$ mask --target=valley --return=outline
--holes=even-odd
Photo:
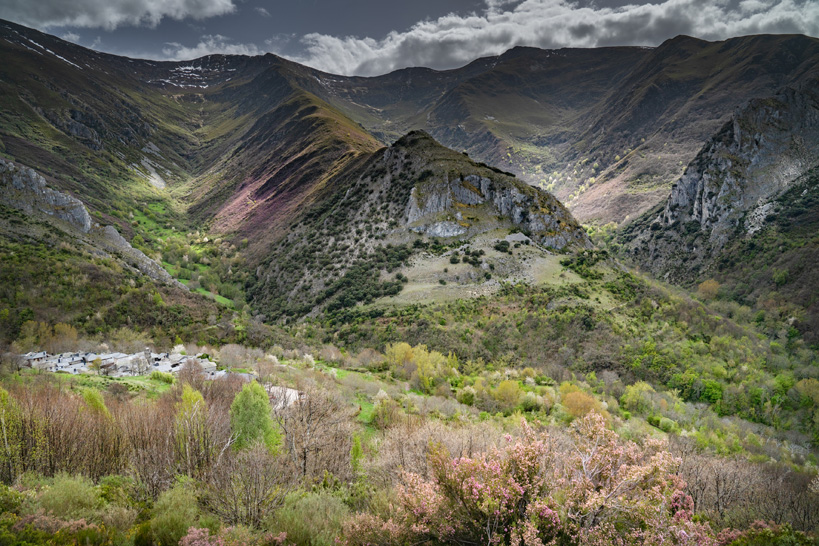
[[[104,54],[10,22],[0,21],[0,454],[0,534],[11,544],[113,544],[125,546],[257,546],[279,544],[814,544],[819,530],[819,239],[816,232],[819,176],[819,39],[797,35],[759,35],[712,42],[680,35],[657,46],[548,50],[520,47],[448,71],[413,67],[370,78],[329,74],[273,55],[211,55],[188,61],[151,61]],[[122,371],[33,365],[39,353],[122,356]],[[161,368],[131,365],[141,353],[160,360]],[[280,405],[273,385],[298,400]],[[607,467],[605,476],[588,471],[589,460]]]

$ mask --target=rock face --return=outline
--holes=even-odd
[[[74,197],[48,188],[45,179],[32,169],[15,165],[14,163],[0,159],[0,189],[2,193],[1,200],[11,207],[22,210],[28,214],[43,213],[57,218],[83,233],[88,233],[92,227],[91,218],[82,202]]]
[[[632,255],[647,268],[672,280],[685,278],[690,271],[707,266],[710,260],[733,238],[748,236],[759,230],[773,207],[772,202],[804,174],[819,163],[819,81],[798,89],[787,88],[771,98],[755,100],[735,112],[732,118],[702,149],[676,184],[660,213],[644,220],[643,229],[628,243]]]
[[[404,217],[407,227],[412,231],[434,237],[470,237],[497,228],[511,225],[529,233],[532,240],[541,246],[558,250],[565,250],[571,247],[590,248],[591,244],[585,232],[562,204],[549,193],[519,182],[507,174],[473,163],[459,154],[451,152],[452,156],[421,166],[425,169],[410,191]],[[410,134],[385,153],[384,161],[389,172],[411,162],[418,162],[426,150],[439,146],[425,133],[418,131]],[[408,142],[412,143],[408,153],[404,145]]]
[[[188,290],[185,286],[177,281],[158,264],[126,241],[113,226],[101,226],[93,222],[83,203],[74,197],[47,187],[45,179],[35,170],[0,159],[0,203],[22,211],[30,216],[51,219],[55,225],[78,239],[78,245],[89,245],[108,254],[118,255],[130,266],[152,279]]]

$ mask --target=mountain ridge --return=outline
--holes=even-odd
[[[668,40],[656,48],[626,47],[545,50],[517,47],[500,55],[478,59],[460,68],[442,71],[423,68],[408,68],[376,77],[351,77],[328,74],[270,54],[254,57],[214,55],[188,61],[124,61],[152,74],[144,78],[160,88],[191,91],[209,83],[187,68],[222,62],[243,67],[250,75],[277,72],[282,85],[306,91],[354,121],[386,146],[410,130],[423,129],[446,145],[517,174],[522,179],[556,193],[584,221],[620,223],[633,218],[664,199],[673,182],[704,140],[720,126],[731,108],[754,97],[767,96],[782,86],[809,78],[819,67],[819,40],[799,35],[756,35],[711,43],[684,35]],[[220,90],[206,89],[209,99],[226,99],[240,91],[236,83],[224,75],[212,82]],[[576,74],[562,59],[588,66]],[[257,103],[255,98],[244,111],[251,111]]]

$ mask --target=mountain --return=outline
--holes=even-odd
[[[808,81],[819,73],[819,39],[792,35],[761,35],[709,42],[680,35],[655,48],[620,47],[612,48],[544,50],[519,47],[496,57],[481,59],[459,69],[446,71],[412,68],[373,78],[346,78],[303,69],[297,85],[325,99],[387,144],[410,129],[423,129],[445,145],[516,174],[521,179],[555,193],[581,221],[624,223],[667,198],[670,187],[706,140],[727,120],[734,108],[752,99],[770,96],[783,86]]]
[[[440,237],[448,253],[492,231],[494,239],[481,240],[473,252],[485,245],[489,251],[513,230],[522,232],[505,245],[525,243],[552,262],[558,260],[555,253],[589,247],[589,239],[568,211],[552,196],[505,173],[440,146],[427,134],[413,132],[388,148],[346,115],[345,103],[321,90],[327,75],[271,55],[252,57],[214,55],[187,62],[158,62],[129,59],[97,53],[10,22],[0,24],[0,53],[10,61],[1,68],[0,152],[18,165],[32,167],[44,176],[43,184],[88,210],[90,221],[127,242],[190,288],[238,310],[245,309],[244,291],[248,289],[249,303],[271,317],[301,315],[373,300],[375,296],[392,295],[406,283],[380,279],[381,269],[369,267],[382,248],[390,249],[390,264],[399,253],[403,264],[428,243],[438,248]],[[333,283],[361,274],[370,279],[357,293],[334,299],[341,286]],[[504,259],[493,274],[498,278],[527,274],[530,268]],[[439,88],[423,86],[406,100],[421,100],[455,82],[448,76]],[[476,285],[485,283],[492,273],[471,274]],[[482,69],[480,62],[456,76],[461,79]],[[328,268],[328,250],[339,262]],[[396,90],[385,84],[384,101]]]
[[[389,144],[410,130],[423,129],[443,144],[515,174],[524,181],[556,193],[582,221],[621,222],[632,219],[665,199],[670,187],[707,138],[725,122],[733,109],[750,99],[768,96],[784,86],[808,80],[819,73],[819,40],[803,36],[749,36],[712,43],[680,35],[656,48],[629,47],[547,50],[520,47],[448,72],[415,67],[372,78],[335,76],[275,57],[211,56],[181,64],[122,59],[95,53],[7,22],[5,45],[29,60],[45,55],[58,64],[61,81],[82,87],[89,76],[62,78],[64,69],[111,62],[93,87],[105,91],[104,81],[126,77],[121,88],[136,87],[150,99],[136,106],[132,97],[112,97],[108,105],[122,99],[136,115],[149,118],[144,126],[110,122],[111,130],[121,128],[142,142],[150,140],[170,162],[146,154],[131,161],[146,178],[153,175],[141,162],[160,162],[169,174],[193,181],[185,193],[198,202],[193,210],[212,216],[225,206],[216,225],[225,230],[237,229],[237,222],[253,226],[255,217],[266,217],[281,209],[281,200],[270,199],[269,187],[288,186],[295,172],[338,170],[351,158]],[[277,159],[302,145],[284,142],[267,157],[253,141],[277,135],[303,136],[314,119],[298,121],[287,116],[305,116],[314,105],[330,126],[325,133],[331,141],[315,146],[335,148],[333,165],[314,164],[308,153],[282,171]],[[94,123],[64,104],[62,117],[44,108],[46,118],[94,143]],[[272,124],[302,123],[283,132],[264,125]],[[182,139],[184,146],[162,147],[167,138]],[[147,127],[158,133],[151,139],[138,133]],[[230,165],[219,167],[220,157],[230,158]],[[311,198],[309,189],[295,201]],[[37,82],[48,81],[46,74],[38,74]],[[39,42],[55,55],[37,48]]]
[[[113,226],[128,242],[196,291],[241,310],[247,302],[271,318],[309,314],[393,296],[401,286],[387,272],[400,273],[405,296],[481,294],[500,279],[544,280],[539,271],[554,271],[549,252],[586,248],[590,245],[571,214],[551,196],[525,183],[551,190],[585,221],[621,221],[635,217],[666,199],[672,182],[738,105],[769,95],[786,84],[800,90],[814,82],[819,70],[819,41],[802,36],[753,36],[712,43],[681,36],[656,47],[546,50],[520,48],[449,71],[412,68],[373,78],[333,76],[271,55],[255,57],[213,55],[186,62],[155,62],[104,55],[9,22],[0,24],[0,51],[6,61],[0,69],[0,153],[19,164],[37,169],[52,189],[81,200],[95,223]],[[505,259],[503,243],[541,249],[541,265]],[[462,258],[489,267],[472,252],[497,253],[496,271],[463,270]],[[726,234],[741,206],[714,229]],[[663,260],[648,265],[659,274],[667,274]],[[801,131],[799,113],[791,113],[794,131]],[[337,296],[353,285],[361,289],[340,300]],[[752,165],[736,179],[755,176]],[[791,157],[771,147],[770,157]]]
[[[817,186],[819,179],[819,81],[812,81],[798,88],[786,88],[771,97],[754,100],[734,113],[731,119],[706,143],[678,181],[661,209],[648,214],[628,227],[623,238],[631,258],[648,271],[675,283],[690,284],[712,278],[723,282],[725,293],[752,305],[768,299],[783,299],[802,311],[793,317],[808,337],[815,342],[819,315],[819,300],[816,292],[819,258]]]
[[[503,279],[521,274],[521,269],[531,271],[539,260],[560,260],[555,253],[592,247],[584,230],[556,198],[507,174],[442,146],[424,132],[411,132],[391,146],[374,153],[360,168],[341,174],[301,219],[273,249],[265,263],[256,270],[256,282],[251,281],[249,294],[256,306],[269,317],[310,314],[322,310],[341,310],[385,296],[395,296],[407,283],[414,290],[445,292],[446,280],[457,282],[459,292],[485,289],[492,293],[500,286],[489,271]],[[534,262],[523,267],[512,266],[509,238],[527,244],[527,253]]]
[[[55,176],[51,183],[82,198],[93,210],[109,216],[129,236],[133,233],[127,222],[117,221],[136,202],[156,202],[191,214],[199,221],[212,221],[221,232],[238,231],[248,225],[248,235],[258,235],[252,218],[273,216],[286,222],[285,211],[297,208],[323,180],[325,174],[340,170],[357,155],[378,149],[375,140],[318,98],[293,86],[287,76],[292,64],[271,55],[257,58],[212,56],[186,63],[156,63],[100,54],[11,23],[3,23],[0,43],[4,59],[0,116],[0,141],[7,156]]]

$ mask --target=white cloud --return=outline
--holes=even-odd
[[[613,45],[643,45],[654,46],[671,37],[682,34],[713,40],[742,35],[766,33],[797,33],[819,36],[819,3],[814,0],[744,0],[736,10],[727,0],[666,0],[658,3],[634,4],[613,8],[579,5],[568,0],[486,0],[483,12],[464,15],[450,14],[437,19],[419,22],[404,32],[392,32],[382,39],[366,37],[340,37],[317,33],[307,34],[301,40],[306,52],[292,59],[331,73],[365,75],[381,74],[407,66],[423,66],[449,68],[462,65],[478,57],[499,54],[515,46],[523,45],[545,48],[576,47],[595,47]]]
[[[770,8],[773,4],[773,0],[741,0],[739,4],[741,11],[745,13],[754,13],[762,11]]]
[[[109,30],[125,25],[143,25],[154,27],[165,17],[179,20],[187,18],[201,19],[233,12],[236,8],[232,0],[3,0],[0,6],[0,17],[33,27],[43,29],[54,27],[79,27],[102,28]]]
[[[175,60],[189,60],[213,54],[240,55],[259,55],[265,53],[253,44],[234,43],[227,37],[217,34],[202,36],[198,44],[192,47],[184,46],[180,43],[172,42],[166,44],[162,51],[166,59]]]
[[[75,43],[78,43],[81,37],[76,33],[68,31],[61,35],[61,38],[64,40]]]
[[[255,7],[254,10],[260,15],[264,17],[271,17],[271,15],[268,10],[263,7]]]

